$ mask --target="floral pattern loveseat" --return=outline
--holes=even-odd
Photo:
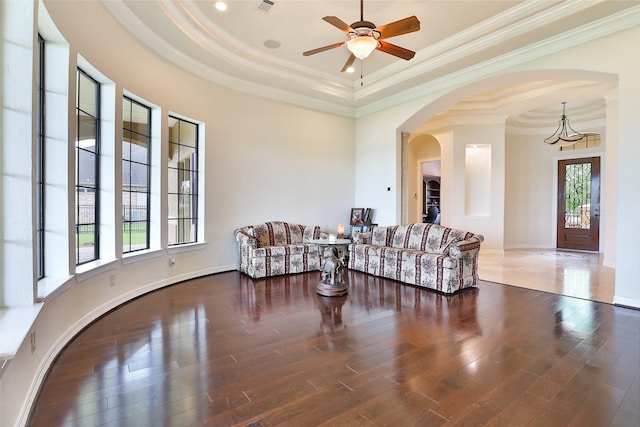
[[[482,235],[450,228],[434,224],[418,223],[383,227],[374,226],[371,231],[354,235],[353,243],[349,245],[349,268],[355,270],[450,294],[462,289],[477,286],[477,269],[480,246],[484,239]]]
[[[310,271],[316,271],[320,269],[320,250],[318,245],[305,243],[311,239],[328,239],[328,234],[321,231],[319,226],[308,226],[279,221],[272,221],[260,224],[247,226],[235,230],[235,237],[238,244],[239,254],[239,270],[253,278],[257,278]]]

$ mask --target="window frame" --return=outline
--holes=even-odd
[[[191,217],[180,217],[180,198],[185,196],[179,192],[173,193],[169,191],[169,184],[167,187],[167,222],[168,236],[170,236],[169,228],[172,221],[177,221],[176,242],[173,243],[168,240],[167,245],[173,248],[185,245],[198,243],[199,223],[199,186],[200,172],[199,168],[200,156],[199,144],[200,134],[200,124],[194,121],[183,118],[173,114],[169,114],[169,120],[175,120],[178,127],[178,132],[176,141],[172,141],[171,132],[169,132],[168,144],[169,152],[171,152],[174,145],[179,154],[181,147],[187,147],[192,148],[194,152],[190,164],[189,168],[172,167],[171,165],[167,164],[167,179],[169,179],[171,169],[175,169],[177,174],[183,173],[188,173],[191,178],[190,191],[188,195],[190,199],[190,209]],[[194,141],[193,147],[182,143],[180,123],[186,123],[194,126],[195,130]],[[192,227],[191,232],[193,239],[189,240],[180,239],[180,221],[190,218]],[[171,211],[170,200],[172,195],[177,196],[178,204],[175,210],[178,213],[176,217],[169,216]]]
[[[76,164],[75,169],[75,227],[74,233],[75,237],[75,258],[76,266],[80,266],[100,259],[100,170],[100,138],[101,132],[100,111],[101,101],[100,97],[101,93],[101,83],[95,79],[81,68],[77,66],[76,79],[76,121],[75,160]],[[95,123],[95,147],[94,174],[95,178],[93,215],[94,219],[93,223],[94,246],[92,258],[80,261],[79,228],[80,208],[79,199],[79,188],[87,189],[92,187],[79,184],[79,166],[78,166],[80,150],[89,152],[83,148],[79,147],[80,125],[79,114],[81,111],[94,119]],[[80,109],[80,99],[82,95],[80,89],[80,76],[84,76],[94,84],[95,92],[95,116],[91,116],[88,112]]]
[[[38,58],[37,79],[36,102],[36,127],[37,131],[36,146],[36,187],[35,191],[36,199],[36,274],[37,281],[45,277],[45,203],[46,199],[45,188],[45,159],[46,155],[45,148],[46,131],[45,126],[45,99],[46,95],[45,78],[45,40],[39,32],[38,35]]]
[[[143,134],[134,130],[125,127],[125,123],[131,123],[131,117],[126,118],[124,112],[124,104],[123,106],[122,129],[122,136],[121,143],[123,147],[121,158],[122,175],[123,179],[121,185],[122,211],[122,254],[129,254],[142,251],[150,250],[151,246],[151,210],[152,160],[153,137],[152,124],[152,118],[153,108],[145,103],[141,102],[124,93],[122,97],[123,102],[129,102],[132,107],[135,104],[145,109],[147,114],[147,134]],[[129,212],[131,212],[131,197],[129,197],[129,204],[124,204],[125,183],[124,179],[125,171],[124,163],[132,164],[145,165],[147,170],[146,177],[146,191],[132,191],[130,186],[128,192],[130,196],[133,193],[139,194],[144,193],[146,196],[146,213],[144,221],[133,221],[125,219],[125,206],[129,206]],[[143,136],[146,140],[146,164],[125,159],[124,146],[126,132],[134,133],[139,136]],[[144,247],[132,249],[131,236],[131,227],[133,223],[145,223],[145,243]],[[131,183],[131,168],[129,168],[129,183]],[[125,233],[128,233],[130,239],[125,239]],[[128,231],[125,230],[128,223]],[[128,246],[128,250],[124,248]]]

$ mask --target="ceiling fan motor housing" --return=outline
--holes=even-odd
[[[352,38],[365,36],[374,38],[376,41],[380,38],[381,34],[380,32],[375,30],[376,26],[372,23],[368,21],[359,21],[349,25],[353,30],[348,33],[349,37]]]
[[[377,27],[372,22],[366,21],[358,21],[353,23],[349,26],[353,29],[356,30],[360,28],[366,27],[367,28],[374,29]]]

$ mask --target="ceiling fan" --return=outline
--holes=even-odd
[[[351,53],[344,66],[342,72],[347,71],[352,65],[356,58],[361,59],[365,59],[372,51],[376,49],[403,59],[408,60],[414,57],[415,52],[387,42],[382,40],[392,37],[413,32],[420,30],[420,23],[416,16],[409,17],[378,27],[372,23],[363,19],[363,0],[360,0],[360,21],[348,25],[340,19],[334,16],[326,16],[321,19],[331,24],[347,34],[348,40],[304,52],[303,55],[308,56],[346,45]]]

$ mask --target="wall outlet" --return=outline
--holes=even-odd
[[[176,258],[174,257],[173,257],[169,259],[169,266],[172,267],[174,266],[176,262]]]
[[[36,339],[35,330],[32,330],[30,334],[30,339],[31,351],[32,355],[35,351],[36,347]]]
[[[110,286],[115,286],[116,282],[115,279],[115,275],[113,274],[111,274],[109,278],[110,282]]]

